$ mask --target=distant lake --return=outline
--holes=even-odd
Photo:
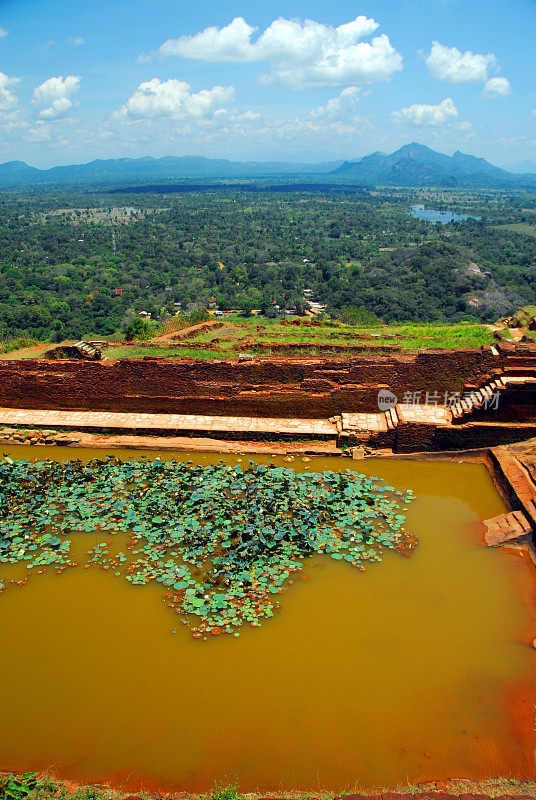
[[[435,222],[439,222],[443,224],[447,224],[451,222],[462,222],[470,219],[475,220],[480,220],[480,217],[473,217],[461,215],[447,211],[441,211],[433,209],[429,209],[422,205],[414,205],[411,209],[410,213],[412,217],[426,221]]]

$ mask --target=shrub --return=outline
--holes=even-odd
[[[239,800],[240,796],[236,785],[230,784],[224,785],[216,784],[215,788],[210,796],[210,800]]]
[[[339,309],[339,310],[333,314],[339,319],[346,324],[365,326],[371,326],[378,325],[380,321],[375,314],[368,310],[360,307],[351,306]]]
[[[151,338],[155,335],[155,326],[147,320],[136,319],[127,326],[125,334],[126,341],[131,341],[135,339],[140,340],[147,340]]]
[[[27,347],[31,347],[39,344],[39,340],[26,336],[22,336],[15,339],[9,340],[0,344],[0,353],[8,353]]]

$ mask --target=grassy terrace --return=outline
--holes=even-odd
[[[187,338],[176,340],[176,344],[149,341],[130,344],[111,344],[106,351],[107,359],[154,357],[164,358],[235,359],[241,354],[269,357],[273,356],[290,357],[332,355],[354,355],[368,350],[384,352],[400,349],[408,351],[431,348],[479,347],[493,342],[493,333],[487,325],[475,324],[445,324],[441,325],[405,323],[364,327],[332,322],[312,324],[306,319],[297,317],[286,320],[271,320],[259,317],[245,318],[237,315],[223,317],[224,327],[210,329]],[[28,339],[21,339],[0,347],[0,360],[43,357],[46,350],[57,345],[39,343]],[[86,339],[103,339],[98,336],[87,334]]]
[[[334,323],[308,324],[301,318],[285,320],[269,320],[257,317],[247,319],[231,315],[224,318],[226,324],[223,328],[208,330],[180,341],[180,346],[156,346],[148,342],[110,347],[105,353],[110,360],[127,357],[205,358],[210,359],[235,358],[242,353],[267,356],[277,355],[289,356],[333,354],[350,355],[374,348],[398,348],[411,351],[428,348],[476,347],[494,342],[492,332],[486,325],[472,324],[445,325],[415,324],[411,323],[385,326],[365,327]],[[337,350],[341,345],[346,347]]]

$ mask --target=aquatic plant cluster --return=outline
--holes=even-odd
[[[71,552],[71,537],[85,533],[128,534],[128,552],[109,557],[107,540],[90,549],[87,562],[109,568],[135,585],[156,581],[168,589],[164,597],[198,638],[222,633],[237,634],[245,622],[258,627],[261,619],[272,617],[289,576],[301,569],[304,558],[323,553],[363,570],[366,563],[381,560],[383,550],[392,549],[409,555],[417,541],[404,530],[404,505],[412,499],[412,492],[402,493],[378,480],[348,470],[341,472],[298,473],[292,469],[250,463],[246,468],[221,463],[208,466],[160,460],[123,461],[110,457],[89,461],[0,461],[0,563],[26,563],[27,575],[51,565],[59,571],[75,565]]]

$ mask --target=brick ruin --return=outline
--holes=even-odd
[[[470,394],[480,387],[488,388],[496,376],[503,379],[500,407],[496,410],[463,402],[462,417],[443,427],[408,419],[408,412],[399,409],[395,432],[389,427],[377,436],[376,446],[391,446],[399,452],[470,447],[482,447],[515,440],[536,433],[536,345],[501,344],[476,349],[428,350],[415,353],[367,354],[351,357],[295,358],[258,358],[248,361],[147,358],[103,362],[33,359],[0,361],[0,406],[6,408],[83,410],[270,418],[328,419],[341,415],[378,414],[378,391],[383,388],[393,392],[401,404],[410,394],[425,404],[427,392],[440,405],[445,402],[445,395],[460,392],[470,400]],[[369,429],[354,437],[357,441],[375,441]]]
[[[219,360],[170,360],[162,358],[122,359],[114,362],[52,361],[33,359],[0,361],[0,405],[6,407],[181,413],[238,416],[321,418],[347,412],[377,412],[377,396],[380,388],[388,388],[402,400],[405,392],[440,393],[460,391],[467,384],[477,384],[484,375],[510,361],[536,363],[536,348],[518,354],[513,346],[501,345],[500,350],[493,352],[492,348],[422,351],[415,354],[364,355],[348,358],[257,359],[247,362]]]

